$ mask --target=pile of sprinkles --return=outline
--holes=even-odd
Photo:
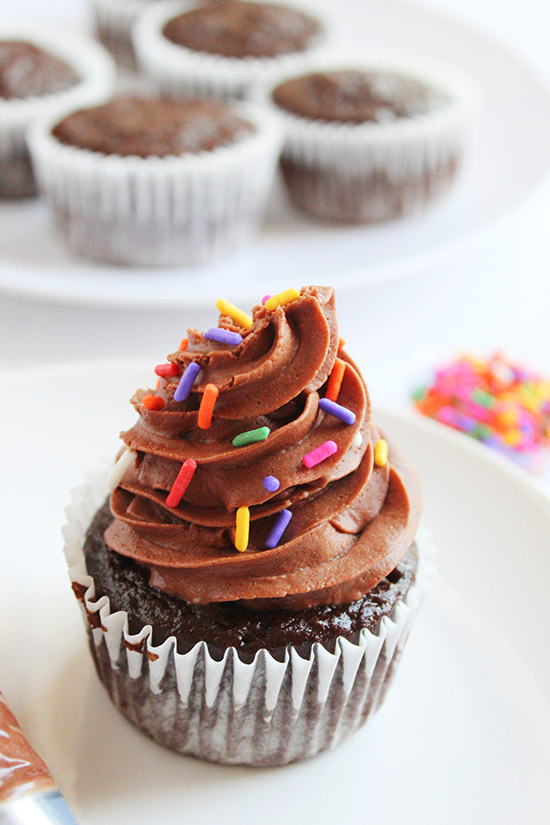
[[[509,361],[502,353],[497,352],[485,360],[469,355],[462,355],[452,362],[435,370],[432,382],[426,386],[419,387],[413,394],[414,404],[421,413],[464,433],[509,456],[517,458],[532,453],[540,447],[550,446],[550,380]]]
[[[320,410],[336,418],[345,425],[354,425],[357,414],[337,402],[346,370],[346,362],[338,356],[327,382],[325,395],[319,402]],[[201,370],[200,363],[191,361],[183,371],[178,364],[173,362],[157,365],[154,370],[158,378],[155,393],[159,390],[161,380],[179,379],[173,398],[176,403],[181,403],[188,398]],[[183,463],[165,501],[167,508],[178,508],[197,468],[197,462],[193,459],[187,459]],[[200,429],[208,429],[211,425],[220,389],[210,382],[204,387],[197,416],[197,424]],[[245,552],[249,546],[250,523],[250,507],[241,505],[236,512],[234,546],[240,553]],[[252,317],[225,299],[221,298],[216,301],[216,307],[222,316],[230,318],[233,324],[246,331],[252,328],[253,321]],[[279,512],[265,542],[266,549],[273,549],[278,546],[293,516],[290,510],[284,509]],[[303,456],[302,463],[308,470],[339,452],[334,440],[328,440]],[[202,334],[204,338],[221,344],[238,347],[244,340],[242,333],[220,327],[212,327]],[[264,426],[235,435],[232,441],[233,447],[244,448],[267,439],[270,434],[270,427]],[[275,295],[264,295],[262,305],[271,312],[287,305],[300,297],[300,291],[294,287]],[[136,452],[128,450],[121,455],[111,472],[109,482],[112,489],[118,485],[125,473],[138,457]],[[165,400],[157,394],[148,394],[142,398],[142,404],[148,411],[159,411],[165,408]],[[381,439],[375,445],[375,465],[384,466],[387,461],[387,443]],[[275,494],[280,488],[280,481],[275,475],[268,475],[262,481],[264,489]],[[180,352],[187,351],[189,344],[188,338],[183,338],[179,347]],[[339,354],[345,344],[345,340],[340,337],[338,347]]]

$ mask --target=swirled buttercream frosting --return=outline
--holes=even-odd
[[[110,499],[113,519],[104,533],[108,548],[148,569],[150,585],[195,604],[235,602],[260,610],[300,610],[318,605],[345,604],[361,598],[394,569],[413,542],[420,518],[420,486],[413,469],[371,421],[371,403],[360,371],[339,344],[333,289],[324,287],[304,287],[289,303],[270,302],[254,307],[248,328],[241,327],[233,315],[220,315],[219,329],[239,334],[226,343],[189,329],[186,347],[170,355],[157,390],[139,390],[132,399],[140,419],[122,437],[131,458]],[[210,426],[199,418],[204,398],[213,392],[215,401]],[[193,469],[182,497],[172,495],[185,463]],[[191,363],[194,379],[184,400],[176,391]],[[245,542],[239,535],[239,518],[246,518]],[[262,440],[237,439],[244,432]]]

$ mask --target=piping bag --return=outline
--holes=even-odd
[[[4,697],[0,692],[0,825],[77,825],[74,817],[45,764],[32,748],[25,738],[14,716],[8,707]]]

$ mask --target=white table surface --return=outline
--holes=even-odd
[[[378,403],[406,406],[411,386],[430,368],[465,348],[484,354],[495,347],[550,374],[550,234],[547,229],[550,209],[550,179],[495,232],[481,240],[465,257],[439,271],[369,289],[365,294],[339,295],[338,305],[341,333],[348,341],[348,349],[362,367],[372,395]],[[0,368],[11,369],[66,360],[131,356],[150,358],[152,365],[162,360],[184,333],[186,326],[206,324],[216,317],[213,300],[211,319],[192,313],[75,307],[0,296]],[[450,13],[499,39],[519,53],[550,82],[550,56],[547,43],[550,30],[550,8],[546,0],[483,0],[423,0],[418,4]],[[10,16],[48,20],[60,19],[63,0],[51,0],[46,5],[36,0],[21,0],[10,9]],[[75,21],[83,17],[85,0],[74,0]]]

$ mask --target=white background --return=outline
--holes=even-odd
[[[520,205],[513,218],[451,263],[429,272],[338,297],[341,334],[348,340],[348,350],[361,364],[375,402],[407,405],[410,388],[426,369],[466,348],[483,354],[498,346],[509,354],[550,374],[548,318],[550,305],[550,245],[548,227],[550,185],[547,179],[529,200]],[[193,311],[155,311],[87,308],[2,296],[0,304],[0,366],[10,369],[70,359],[106,358],[131,355],[150,358],[152,363],[160,361],[196,320]],[[510,46],[550,81],[550,58],[547,44],[550,34],[550,7],[545,0],[422,0],[421,5],[450,13]],[[11,1],[10,16],[48,20],[66,20],[67,0],[51,0],[46,4],[32,0]],[[84,19],[86,4],[81,0],[73,0],[74,21]],[[314,273],[304,274],[303,284],[314,280]],[[510,162],[517,166],[523,159],[515,156]]]

